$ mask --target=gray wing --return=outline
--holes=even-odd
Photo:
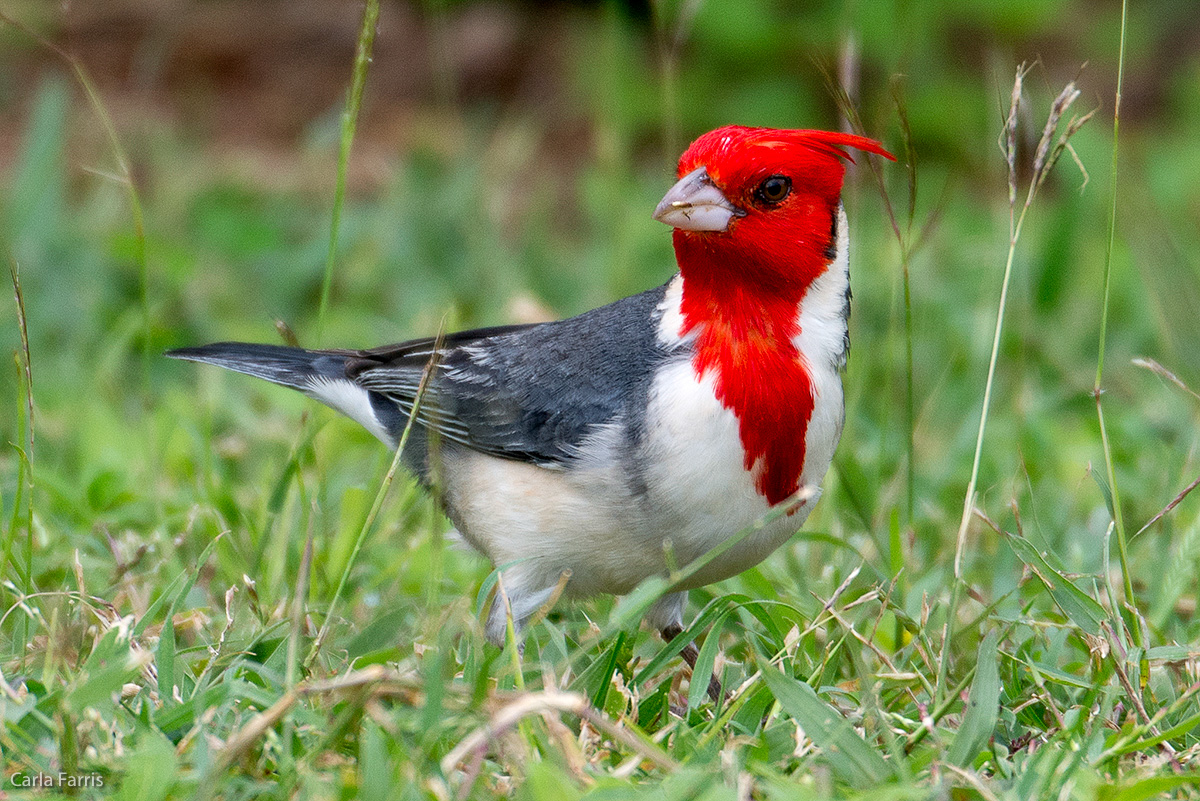
[[[578,454],[580,446],[597,427],[620,419],[630,437],[639,437],[654,369],[672,355],[656,339],[665,287],[659,287],[561,322],[460,332],[446,337],[416,420],[442,437],[487,454],[550,466],[565,464]],[[427,339],[347,355],[344,376],[369,392],[377,417],[398,437],[411,412],[424,371],[434,354],[435,341]]]

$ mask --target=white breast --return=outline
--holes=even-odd
[[[647,507],[653,514],[642,549],[662,552],[668,539],[677,564],[682,567],[752,523],[770,510],[764,498],[755,489],[752,474],[746,469],[736,416],[715,399],[713,373],[698,380],[690,361],[675,364],[660,373],[653,386],[647,425],[648,434],[642,456],[646,465]],[[788,521],[781,521],[745,541],[697,575],[689,586],[699,586],[736,574],[764,558],[796,530],[808,511],[803,508]]]
[[[752,475],[745,467],[737,417],[716,399],[713,372],[699,379],[689,361],[680,361],[659,373],[651,393],[644,461],[647,466],[648,508],[653,512],[646,549],[668,537],[679,564],[684,565],[756,521],[770,510],[766,500],[755,489]],[[794,343],[807,362],[815,401],[807,430],[805,462],[799,486],[813,490],[813,497],[790,516],[783,517],[747,539],[695,577],[690,586],[699,586],[734,575],[761,561],[799,529],[819,496],[819,486],[831,462],[844,422],[844,396],[839,372],[845,358],[848,291],[848,226],[844,210],[839,208],[837,254],[827,270],[812,283],[803,299],[798,320],[801,331]],[[682,283],[678,277],[668,292],[658,338],[664,342],[680,341]]]

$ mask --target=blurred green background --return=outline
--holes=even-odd
[[[221,339],[278,342],[275,320],[284,320],[307,346],[368,346],[453,328],[567,316],[665,281],[674,270],[668,231],[648,216],[672,179],[674,159],[692,137],[724,123],[837,129],[842,123],[822,72],[844,79],[869,133],[903,154],[897,95],[908,117],[918,173],[911,272],[916,417],[913,518],[907,513],[903,305],[899,249],[868,170],[857,167],[848,183],[854,300],[846,430],[824,502],[807,527],[852,544],[881,575],[906,567],[906,608],[919,619],[923,595],[944,595],[973,449],[1009,227],[1005,166],[997,142],[1017,65],[1031,62],[1020,134],[1027,165],[1052,98],[1072,78],[1083,92],[1075,111],[1099,110],[1072,142],[1085,174],[1065,155],[1035,205],[1018,248],[978,503],[995,522],[1056,553],[1068,571],[1098,573],[1108,512],[1088,466],[1104,464],[1092,396],[1103,291],[1120,3],[1078,0],[785,2],[722,0],[637,3],[385,2],[349,170],[330,308],[321,327],[317,312],[329,238],[340,121],[362,10],[357,2],[99,0],[62,4],[17,0],[2,10],[77,60],[95,86],[100,115],[63,57],[6,22],[0,30],[0,251],[19,266],[28,321],[35,405],[35,528],[28,540],[19,522],[19,451],[0,451],[0,501],[5,522],[5,580],[51,589],[67,581],[76,550],[93,591],[140,615],[165,579],[191,563],[217,532],[228,532],[188,602],[217,616],[224,588],[252,575],[267,618],[281,609],[298,568],[306,525],[317,531],[313,598],[328,598],[389,456],[364,432],[282,389],[160,358],[163,349]],[[1150,357],[1200,391],[1200,5],[1192,0],[1155,0],[1130,5],[1104,404],[1130,531],[1136,531],[1198,474],[1197,398],[1131,361]],[[471,593],[489,570],[477,557],[439,549],[440,524],[425,501],[408,492],[390,505],[357,570],[348,619],[382,624],[370,646],[394,657],[437,626],[412,600]],[[1132,542],[1138,598],[1163,640],[1193,641],[1199,542],[1194,498]],[[730,585],[760,595],[804,576],[835,587],[833,545],[818,541],[785,551]],[[1021,578],[1021,565],[991,530],[972,526],[967,573],[986,598],[1000,597]],[[11,358],[0,372],[0,439],[25,442],[19,371]],[[901,163],[883,169],[902,228],[909,220],[907,173]],[[145,221],[140,235],[104,116],[126,153]],[[0,303],[0,350],[12,355],[21,347],[12,299]],[[300,439],[303,415],[315,420],[312,448]],[[891,528],[904,530],[902,554],[890,553]],[[300,452],[299,483],[285,467]]]

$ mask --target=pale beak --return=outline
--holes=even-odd
[[[712,181],[705,168],[701,166],[680,179],[666,194],[655,210],[652,218],[666,224],[685,231],[726,231],[734,216],[741,216],[742,212],[730,203],[723,193]]]

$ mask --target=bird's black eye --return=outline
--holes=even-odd
[[[780,175],[774,175],[766,179],[760,184],[755,193],[760,200],[768,204],[776,204],[784,200],[790,193],[792,185],[790,177]]]

